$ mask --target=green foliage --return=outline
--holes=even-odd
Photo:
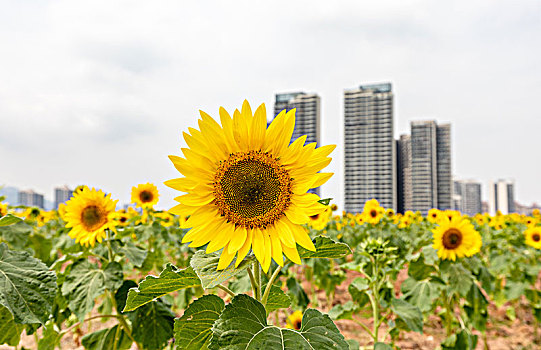
[[[21,333],[24,328],[24,326],[15,323],[12,315],[8,309],[0,305],[0,344],[6,344],[14,347],[18,345],[20,339]]]
[[[317,236],[313,241],[314,245],[316,248],[315,252],[310,251],[302,247],[298,247],[299,256],[302,258],[321,258],[336,259],[344,257],[351,254],[351,250],[347,244],[333,241],[331,238],[323,236]]]
[[[286,280],[288,291],[288,293],[292,298],[293,303],[304,310],[307,307],[310,301],[306,293],[301,285],[294,277],[291,277]]]
[[[133,327],[132,333],[134,338],[138,343],[142,344],[144,349],[155,350],[162,349],[173,336],[174,321],[175,315],[166,304],[158,300],[146,304],[136,310],[132,319]]]
[[[139,283],[138,287],[129,290],[124,312],[132,311],[160,297],[172,292],[192,287],[199,286],[201,283],[195,272],[191,267],[180,270],[171,264],[167,264],[164,270],[160,273],[159,277],[152,276],[148,276]]]
[[[18,217],[11,214],[8,214],[0,218],[0,227],[5,226],[13,225],[14,224],[22,221],[22,219]]]
[[[0,226],[0,236],[3,241],[7,242],[9,246],[13,249],[23,249],[27,242],[29,237],[33,230],[31,226],[23,222],[19,222],[8,226]]]
[[[211,254],[206,254],[202,249],[194,254],[190,262],[191,266],[201,281],[201,286],[206,289],[213,288],[235,276],[242,271],[249,267],[250,265],[255,259],[255,255],[249,255],[241,262],[237,268],[235,268],[236,257],[228,267],[222,270],[218,271],[217,268],[220,256],[219,251]]]
[[[396,299],[392,299],[391,305],[391,309],[399,318],[401,320],[407,325],[407,329],[413,331],[421,333],[423,332],[423,316],[419,308],[410,304],[406,300]]]
[[[82,339],[82,344],[86,350],[112,350],[110,349],[126,350],[131,347],[132,342],[127,335],[123,329],[118,325],[112,326],[114,327],[104,329],[85,335]]]
[[[297,349],[331,349],[348,350],[349,346],[329,317],[314,309],[308,309],[304,314],[300,331],[282,329],[267,323],[266,311],[262,304],[249,296],[241,294],[236,296],[225,309],[213,326],[213,336],[210,343],[209,349],[215,350],[222,349],[266,349],[270,350]]]
[[[51,312],[56,290],[56,274],[48,269],[42,262],[35,258],[25,251],[11,251],[5,243],[0,243],[0,287],[0,304],[7,308],[12,315],[16,323],[40,323],[44,324],[48,319]]]
[[[291,304],[291,298],[280,288],[275,285],[272,285],[265,308],[267,311],[267,313],[283,308],[289,308]],[[266,286],[261,289],[265,290]]]
[[[185,311],[182,317],[175,319],[174,330],[176,350],[204,350],[208,349],[208,345],[212,336],[212,327],[214,323],[219,317],[225,307],[224,301],[216,295],[206,295],[192,302]]]
[[[442,285],[427,279],[419,281],[413,278],[407,278],[401,286],[402,293],[404,294],[404,299],[414,306],[418,307],[423,312],[428,312],[433,310],[433,305],[436,299],[438,299]]]

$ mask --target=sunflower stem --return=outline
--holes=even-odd
[[[268,282],[263,295],[262,299],[262,303],[265,307],[266,305],[271,288],[274,282],[281,270],[281,268],[282,267],[278,266],[271,276]]]
[[[249,267],[248,266],[247,270],[250,280],[252,289],[253,297],[256,298],[257,287],[254,275],[251,268]]]
[[[231,296],[231,297],[235,297],[237,295],[227,287],[223,285],[219,284],[217,287],[220,289],[221,289]]]
[[[258,261],[256,260],[254,263],[255,276],[256,286],[256,300],[261,301],[261,267]]]
[[[107,239],[106,243],[108,250],[108,256],[109,262],[113,262],[114,260],[114,255],[111,244],[111,234],[110,230],[107,230]]]

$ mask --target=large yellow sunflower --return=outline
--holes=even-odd
[[[106,236],[105,229],[114,229],[116,223],[113,217],[117,200],[113,201],[110,197],[110,194],[106,195],[103,191],[92,188],[84,187],[81,191],[75,192],[72,198],[66,202],[65,214],[64,217],[66,221],[66,227],[71,229],[68,236],[76,239],[76,242],[86,246],[94,246],[96,241],[101,242]]]
[[[541,249],[541,227],[531,227],[524,231],[526,245],[527,244],[537,249]]]
[[[150,183],[145,184],[140,184],[136,187],[132,187],[131,198],[132,203],[136,203],[136,205],[142,208],[150,208],[157,204],[159,198],[159,194],[156,186]]]
[[[432,230],[434,239],[433,248],[437,250],[437,254],[441,259],[454,260],[465,256],[469,257],[479,252],[482,244],[481,236],[474,228],[470,221],[457,216],[456,216],[449,220],[440,220],[438,227]]]
[[[249,103],[245,100],[241,111],[235,110],[232,118],[223,107],[219,110],[221,125],[201,110],[201,118],[198,122],[200,130],[189,128],[189,134],[184,132],[184,138],[189,148],[182,148],[183,157],[169,156],[175,167],[184,177],[164,182],[168,187],[187,193],[174,199],[180,203],[168,211],[182,217],[190,216],[182,227],[191,229],[183,238],[182,242],[191,242],[190,246],[197,247],[207,244],[207,253],[222,249],[218,269],[225,269],[237,255],[236,265],[240,264],[251,249],[266,272],[272,260],[283,266],[283,254],[295,263],[301,263],[296,244],[312,251],[316,249],[302,225],[310,221],[309,217],[323,212],[327,206],[318,203],[319,197],[306,191],[323,185],[333,173],[319,173],[331,160],[329,155],[336,146],[332,145],[317,148],[315,143],[305,145],[306,135],[290,143],[295,124],[295,110],[280,112],[267,129],[266,106],[260,105],[253,115]]]

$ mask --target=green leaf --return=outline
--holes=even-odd
[[[347,319],[352,319],[353,314],[359,310],[358,306],[352,301],[349,301],[344,304],[338,304],[333,307],[329,312],[329,316],[334,320]]]
[[[283,308],[289,308],[291,304],[291,299],[282,289],[275,285],[272,285],[268,298],[267,303],[265,306],[267,313],[269,313],[275,310]],[[261,289],[265,290],[266,286]]]
[[[367,278],[356,277],[351,283],[348,287],[348,290],[354,302],[356,302],[358,306],[362,307],[369,302],[369,298],[366,292],[369,290],[369,286]]]
[[[304,309],[306,308],[310,301],[308,297],[301,284],[293,277],[289,277],[286,282],[288,290],[288,294],[292,296],[294,301],[296,305]]]
[[[135,340],[143,345],[143,349],[156,350],[163,349],[167,343],[173,336],[174,319],[175,315],[167,305],[160,301],[154,301],[144,305],[136,310],[133,322],[133,327],[132,334]]]
[[[14,224],[22,221],[22,219],[18,217],[11,214],[8,214],[0,218],[0,227],[5,226],[13,225]]]
[[[9,244],[11,248],[16,249],[23,249],[27,243],[29,235],[33,232],[33,227],[23,222],[18,223],[13,225],[0,227],[0,235],[4,241],[5,241]]]
[[[147,304],[153,300],[169,293],[183,289],[199,286],[201,283],[194,270],[190,267],[181,270],[171,264],[167,264],[164,270],[161,272],[159,277],[152,276],[148,276],[139,283],[138,287],[129,290],[125,308],[124,308],[123,312],[132,311],[143,305]]]
[[[16,323],[45,323],[50,315],[56,292],[56,275],[53,271],[49,271],[45,265],[39,260],[33,257],[27,251],[15,251],[9,250],[7,244],[0,242],[0,287],[0,304],[6,307],[12,314]]]
[[[380,342],[378,342],[374,344],[374,350],[393,350],[393,349],[390,345]]]
[[[405,300],[393,298],[391,302],[391,310],[403,321],[404,321],[408,328],[412,331],[418,332],[422,334],[423,328],[423,316],[419,308],[412,305],[405,301]]]
[[[473,275],[458,262],[443,261],[441,265],[441,271],[444,279],[447,283],[448,288],[450,292],[458,292],[462,296],[466,296],[473,282]]]
[[[414,261],[410,262],[408,269],[408,275],[414,278],[419,281],[425,279],[431,275],[432,273],[436,271],[435,267],[430,265],[425,264],[425,260],[423,256],[424,255],[420,255],[418,259]]]
[[[347,342],[349,346],[349,350],[358,350],[360,349],[360,345],[358,341],[353,339],[348,339]]]
[[[125,307],[128,293],[131,288],[137,288],[137,283],[131,280],[125,280],[115,294],[115,299],[117,306],[117,310],[119,313],[123,313],[122,311]]]
[[[212,334],[212,327],[214,323],[219,317],[225,307],[225,303],[222,299],[214,295],[206,295],[192,302],[181,317],[175,320],[174,330],[176,350],[207,350]]]
[[[241,262],[237,268],[235,268],[236,257],[227,268],[217,271],[218,261],[219,263],[220,253],[216,252],[211,254],[207,254],[202,250],[198,250],[192,257],[190,261],[190,265],[196,273],[201,281],[201,286],[205,289],[213,288],[228,280],[242,271],[244,271],[255,259],[255,255],[249,255]]]
[[[428,280],[417,281],[416,279],[412,278],[408,278],[402,283],[401,288],[403,294],[406,301],[407,301],[414,306],[416,306],[423,312],[427,312],[432,310],[432,305],[433,301],[439,297],[439,285],[436,284]]]
[[[477,330],[484,331],[486,328],[486,324],[488,317],[488,312],[487,310],[488,302],[484,295],[479,288],[474,282],[466,298],[466,302],[464,306],[464,309],[473,325]]]
[[[60,337],[59,332],[55,329],[53,321],[49,321],[43,329],[43,333],[41,337],[38,342],[38,350],[50,350],[60,347]]]
[[[300,258],[324,258],[335,259],[344,257],[351,254],[351,248],[346,244],[333,241],[331,238],[323,236],[317,236],[313,241],[316,248],[316,252],[310,251],[302,247],[298,246],[298,250]]]
[[[444,340],[441,344],[442,350],[474,350],[477,344],[478,336],[470,333],[466,330],[462,330],[460,333],[452,335]]]
[[[303,350],[314,349],[325,349],[348,350],[349,346],[332,321],[329,317],[314,309],[308,309],[304,314],[300,330],[282,329],[272,325],[268,325],[266,311],[262,304],[247,295],[241,294],[232,299],[213,326],[213,335],[208,349],[214,350],[223,349],[233,350],[256,349],[274,350],[293,349]]]
[[[21,333],[24,328],[24,326],[15,323],[12,315],[8,309],[0,305],[0,345],[5,344],[16,347],[18,344],[20,339]]]
[[[95,265],[86,260],[80,260],[74,263],[62,286],[62,294],[67,297],[70,310],[75,314],[80,321],[84,320],[85,315],[92,310],[95,304],[95,299],[104,293],[106,288],[114,292],[122,283],[122,269],[119,263],[115,262],[109,263],[103,271]]]
[[[329,202],[334,198],[324,198],[326,199],[321,199],[317,202],[326,206],[327,206],[331,203]]]
[[[119,350],[125,350],[131,347],[132,342],[127,335],[123,329],[121,329],[119,325],[116,325],[111,328],[104,329],[90,334],[85,335],[82,339],[82,344],[86,350],[110,350],[115,348]],[[116,338],[116,344],[114,343]]]
[[[130,242],[129,242],[119,250],[124,254],[129,261],[135,266],[139,268],[142,266],[147,256],[148,252],[146,249],[141,248]]]

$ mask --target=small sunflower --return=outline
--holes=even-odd
[[[440,219],[442,215],[442,212],[439,210],[435,208],[428,210],[427,220],[432,223],[437,223]]]
[[[395,214],[395,212],[392,208],[388,208],[387,210],[386,208],[385,215],[388,216],[386,217],[390,219],[394,218]]]
[[[302,329],[301,328],[303,315],[301,311],[295,311],[288,317],[287,322],[287,328],[298,330]]]
[[[331,209],[333,212],[337,210],[338,208],[338,206],[337,205],[333,203],[332,205],[331,203]]]
[[[159,194],[156,186],[150,183],[145,184],[140,184],[136,187],[132,187],[131,198],[132,203],[136,203],[136,205],[142,208],[151,208],[157,203],[159,198]]]
[[[437,250],[438,256],[442,259],[455,261],[457,257],[460,258],[465,256],[469,257],[479,252],[482,244],[481,237],[469,220],[458,217],[454,217],[450,220],[442,220],[439,222],[439,226],[432,231],[434,240],[433,248]]]
[[[126,211],[122,209],[114,213],[112,216],[115,221],[117,226],[128,226],[129,224],[129,220],[130,216],[129,215]]]
[[[541,249],[541,227],[530,227],[524,232],[525,238],[525,243],[537,249]]]
[[[331,217],[332,213],[331,207],[327,207],[324,212],[310,216],[309,226],[316,230],[323,230],[327,225]]]
[[[362,215],[364,216],[364,221],[371,224],[375,224],[379,223],[383,216],[385,212],[385,209],[379,205],[379,203],[376,199],[372,199],[368,201],[367,201],[364,206]]]
[[[164,227],[169,227],[173,225],[174,223],[174,216],[171,214],[167,212],[159,212],[154,215],[160,219],[160,224]]]
[[[75,192],[73,197],[66,202],[66,214],[65,212],[66,227],[71,229],[68,236],[75,238],[77,243],[86,246],[94,246],[96,241],[101,242],[106,236],[106,229],[114,229],[116,223],[112,217],[115,212],[115,208],[117,200],[113,201],[110,197],[110,194],[106,195],[103,191],[92,188],[84,187],[82,190]]]
[[[201,118],[198,122],[200,130],[189,128],[190,134],[184,132],[184,138],[189,148],[182,148],[184,157],[170,156],[175,168],[186,177],[165,181],[166,186],[187,193],[174,199],[181,203],[168,211],[181,217],[190,216],[182,228],[192,228],[184,236],[182,242],[191,242],[190,246],[199,247],[207,244],[207,253],[222,250],[217,270],[225,269],[237,255],[236,265],[240,264],[251,249],[264,270],[268,271],[272,260],[283,267],[283,254],[297,264],[301,263],[296,244],[312,251],[316,250],[303,225],[309,222],[309,217],[323,212],[327,207],[319,203],[320,197],[313,193],[307,193],[309,189],[319,187],[331,177],[332,173],[319,172],[332,161],[328,156],[336,146],[325,146],[317,148],[315,142],[305,145],[306,134],[290,144],[295,124],[295,109],[279,113],[267,129],[266,105],[261,105],[253,115],[250,105],[245,100],[241,111],[236,110],[232,118],[224,108],[220,108],[220,124],[207,114],[201,111]]]

